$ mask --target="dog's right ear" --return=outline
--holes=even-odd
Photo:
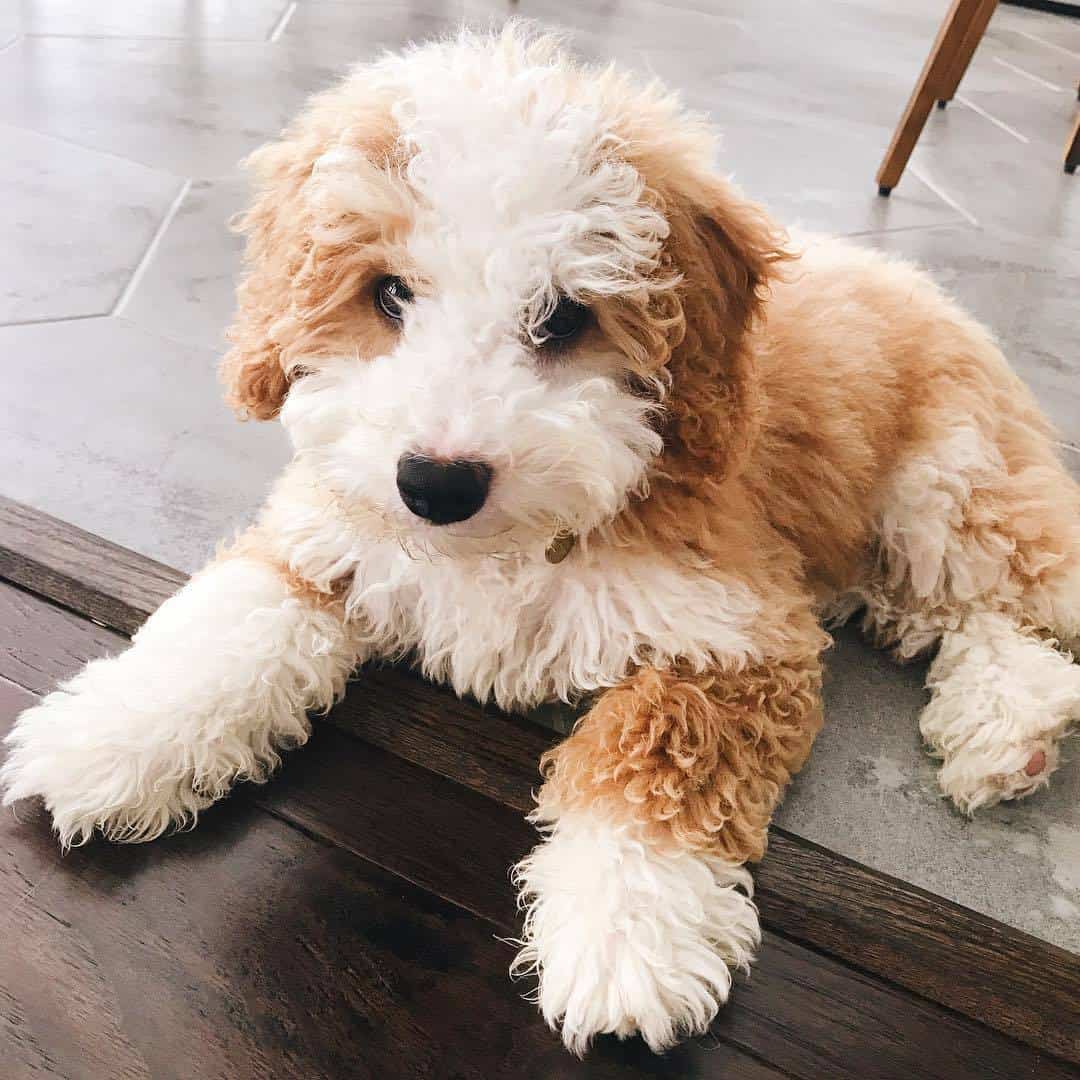
[[[367,69],[357,68],[345,82],[317,97],[280,139],[252,153],[245,163],[255,182],[255,196],[250,208],[235,221],[235,229],[246,235],[245,274],[237,293],[238,309],[227,336],[232,346],[220,366],[228,401],[244,418],[269,419],[281,410],[292,378],[305,370],[307,360],[334,349],[334,332],[344,324],[347,307],[364,275],[380,257],[379,241],[408,219],[407,200],[397,179],[403,163],[392,113],[393,96],[372,86]]]
[[[303,188],[311,173],[320,148],[306,138],[286,136],[283,140],[264,146],[249,157],[245,164],[256,180],[256,194],[251,207],[234,221],[234,228],[248,237],[245,256],[246,274],[237,291],[237,310],[227,336],[231,344],[219,371],[226,390],[226,400],[242,417],[263,420],[277,416],[290,386],[281,351],[286,343],[275,323],[286,322],[292,302],[291,283],[303,264],[309,242],[305,221]]]

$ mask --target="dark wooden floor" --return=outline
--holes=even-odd
[[[766,935],[760,959],[708,1036],[656,1059],[637,1041],[602,1040],[583,1065],[568,1056],[506,975],[518,921],[507,869],[534,841],[522,815],[529,805],[537,757],[553,737],[541,728],[462,702],[400,670],[364,672],[305,749],[291,755],[281,776],[262,788],[247,786],[205,816],[196,831],[133,848],[97,842],[61,857],[41,807],[27,803],[0,817],[0,1079],[38,1076],[112,1077],[539,1077],[641,1075],[742,1078],[903,1078],[1055,1078],[1080,1075],[1080,961],[1074,956],[778,831],[756,879]],[[125,638],[183,576],[16,504],[0,503],[0,731],[36,697],[87,659],[124,648]]]

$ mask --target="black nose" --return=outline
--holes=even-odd
[[[492,474],[491,466],[479,461],[441,461],[407,453],[399,459],[397,471],[397,486],[403,502],[413,514],[439,525],[463,521],[473,516],[483,505],[486,499]]]

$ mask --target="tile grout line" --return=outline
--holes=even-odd
[[[9,127],[39,137],[56,141],[89,154],[100,155],[166,176],[181,179],[169,169],[148,164],[135,158],[83,143],[52,131],[32,127],[25,124],[11,121],[0,121],[0,125]]]
[[[992,57],[993,62],[1049,90],[1061,93],[1070,92],[1065,88],[1042,78],[1014,64],[999,57]]]
[[[1020,29],[1014,29],[1013,32],[1025,37],[1045,47],[1065,54],[1074,59],[1080,59],[1080,53],[1046,40],[1031,33]]]
[[[157,328],[153,328],[131,316],[106,313],[103,317],[118,325],[130,327],[143,333],[151,335],[156,339],[178,346],[188,351],[195,349],[220,357],[228,346],[228,342],[223,331],[220,340],[212,344],[207,342],[181,338],[175,334]]]
[[[123,42],[202,42],[232,44],[264,44],[262,37],[235,37],[135,34],[103,34],[76,33],[72,34],[57,32],[31,31],[21,36],[28,40],[61,40]]]
[[[192,185],[192,181],[189,177],[184,182],[159,224],[150,241],[121,294],[110,313],[113,316],[120,316],[141,280],[160,244],[166,231],[178,212]]]
[[[297,9],[297,0],[293,0],[286,7],[277,21],[272,28],[266,40],[270,43],[276,43],[279,39],[291,20]]]
[[[11,120],[0,119],[0,127],[8,127],[27,134],[57,142],[92,155],[99,155],[165,176],[177,180],[187,180],[192,184],[197,182],[216,183],[241,182],[246,177],[237,164],[233,171],[208,175],[204,173],[191,177],[183,177],[165,166],[149,164],[145,161],[103,148],[84,143],[53,131],[33,127]],[[145,39],[149,40],[165,40],[163,39]]]
[[[0,329],[11,327],[18,327],[92,320],[97,319],[107,319],[111,313],[107,311],[61,316],[46,316],[38,318],[21,319],[6,321],[0,321]]]
[[[955,96],[955,100],[1019,141],[1024,144],[1029,144],[1029,138],[996,117],[958,92]]]
[[[908,165],[908,169],[941,200],[964,217],[973,226],[981,228],[978,219],[933,182],[913,161]]]
[[[852,238],[921,231],[939,231],[955,229],[962,227],[962,223],[955,220],[946,221],[927,224],[864,229],[834,234],[841,238]],[[974,227],[979,228],[976,224]]]

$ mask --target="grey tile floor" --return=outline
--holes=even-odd
[[[238,250],[224,223],[245,199],[238,159],[276,132],[307,96],[354,61],[406,41],[513,12],[567,26],[584,54],[618,60],[673,82],[725,131],[722,166],[786,223],[841,234],[923,262],[994,330],[1061,429],[1064,453],[1080,476],[1080,356],[1075,345],[1080,292],[1080,178],[1063,175],[1058,158],[1072,117],[1080,65],[1080,22],[1001,6],[953,107],[934,114],[907,173],[888,201],[877,198],[872,176],[947,4],[941,0],[609,0],[575,5],[551,0],[297,0],[101,0],[8,0],[0,16],[0,353],[4,374],[0,405],[0,491],[188,571],[250,516],[288,453],[276,427],[236,424],[220,402],[214,370],[231,309]],[[844,631],[830,660],[827,729],[779,815],[784,826],[815,841],[1080,952],[1080,751],[1060,770],[1050,791],[965,821],[940,799],[914,723],[925,698],[920,667],[898,668]]]

